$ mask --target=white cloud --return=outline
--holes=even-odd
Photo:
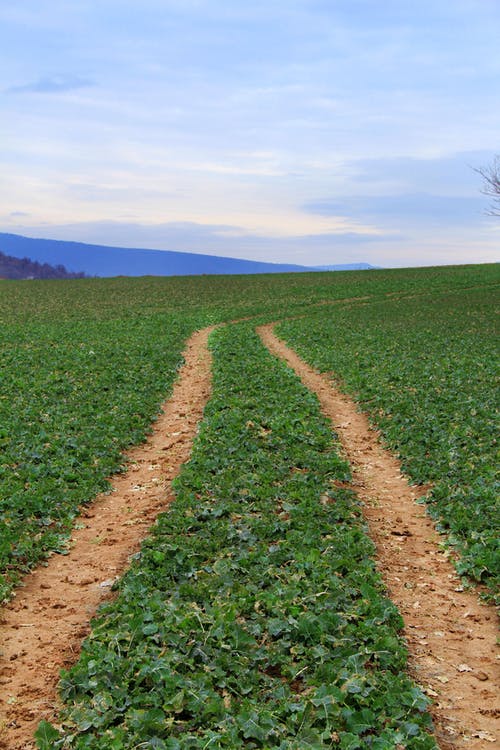
[[[369,0],[308,0],[237,2],[233,0],[146,0],[139,5],[131,0],[82,0],[54,5],[44,0],[23,0],[0,7],[0,42],[2,46],[0,152],[0,204],[11,227],[18,211],[28,214],[31,226],[88,228],[103,232],[102,243],[115,236],[108,219],[151,229],[133,231],[159,245],[165,240],[196,245],[230,242],[233,256],[251,253],[307,254],[306,241],[322,263],[331,237],[342,235],[346,254],[354,252],[353,238],[360,240],[362,252],[379,253],[381,265],[389,250],[374,238],[398,238],[401,257],[413,258],[417,241],[423,258],[439,241],[461,260],[476,260],[479,246],[490,248],[494,229],[484,225],[466,208],[477,205],[479,186],[469,165],[486,163],[497,148],[500,111],[496,82],[500,69],[494,20],[500,20],[499,3],[460,0],[374,3]],[[201,237],[192,226],[226,227]]]
[[[7,89],[7,93],[16,94],[26,94],[30,93],[41,94],[46,94],[63,93],[77,89],[84,88],[95,85],[94,82],[89,79],[77,75],[57,74],[56,75],[44,76],[33,82],[16,86],[12,86]]]

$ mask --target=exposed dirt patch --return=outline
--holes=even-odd
[[[210,390],[210,361],[206,346],[209,328],[192,336],[185,353],[186,360],[171,398],[166,402],[147,443],[129,452],[129,471],[113,479],[113,493],[99,497],[80,517],[85,527],[74,531],[70,555],[56,555],[26,579],[12,603],[0,613],[0,749],[5,750],[30,750],[35,747],[32,734],[41,719],[56,720],[58,711],[57,688],[60,668],[76,661],[82,640],[89,632],[89,621],[99,604],[111,596],[110,585],[124,570],[158,513],[173,499],[170,483],[186,460]],[[491,748],[500,735],[498,696],[498,656],[494,646],[497,634],[495,610],[480,603],[474,594],[463,590],[456,573],[439,546],[440,538],[421,506],[414,503],[422,489],[407,485],[397,461],[381,448],[377,434],[349,398],[337,392],[328,378],[315,372],[273,335],[271,325],[258,329],[267,346],[295,369],[307,387],[317,393],[324,412],[332,420],[353,468],[355,488],[361,498],[378,554],[378,561],[390,595],[404,617],[413,675],[434,701],[433,713],[438,741],[443,750]]]
[[[401,472],[399,462],[380,445],[378,434],[350,398],[338,392],[327,377],[317,373],[274,335],[271,324],[257,330],[270,351],[285,360],[295,371],[306,386],[317,394],[324,414],[331,419],[353,470],[353,485],[363,504],[371,535],[377,547],[377,561],[391,598],[398,607],[405,621],[404,633],[410,652],[410,667],[414,678],[433,700],[432,712],[437,742],[443,750],[466,748],[476,750],[493,747],[495,740],[500,743],[499,694],[499,649],[495,646],[498,633],[496,611],[479,601],[475,593],[464,589],[453,567],[440,547],[441,539],[421,505],[414,503],[426,490],[408,484]]]
[[[25,579],[13,600],[0,614],[0,748],[7,750],[26,750],[36,747],[32,737],[40,719],[56,720],[58,703],[57,690],[60,669],[76,662],[82,640],[89,631],[89,622],[99,604],[111,596],[110,588],[115,579],[123,573],[157,515],[164,510],[173,497],[171,482],[189,456],[193,439],[210,393],[210,358],[206,343],[211,329],[204,329],[191,336],[184,353],[185,363],[181,369],[171,397],[165,404],[146,443],[127,453],[129,467],[126,473],[114,477],[112,493],[98,497],[94,503],[83,511],[80,521],[85,526],[73,532],[70,552],[67,556],[55,555],[49,559],[47,566],[39,568]]]

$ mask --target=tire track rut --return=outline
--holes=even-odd
[[[171,482],[188,458],[199,421],[210,393],[210,356],[206,345],[211,328],[195,333],[186,345],[185,363],[147,442],[128,453],[128,472],[113,478],[113,492],[101,496],[84,510],[80,520],[86,525],[73,532],[70,553],[66,556],[56,555],[26,578],[12,602],[0,613],[0,749],[5,750],[32,750],[36,746],[32,736],[41,718],[57,722],[59,704],[57,694],[60,669],[76,662],[83,638],[88,634],[90,620],[100,603],[109,598],[112,582],[123,573],[154,520],[173,498]],[[380,446],[377,433],[349,398],[337,392],[327,377],[318,374],[273,334],[273,325],[258,327],[259,334],[272,353],[286,360],[309,388],[317,393],[323,412],[332,420],[353,470],[353,485],[364,505],[365,515],[377,548],[378,563],[390,595],[403,615],[413,677],[434,700],[433,713],[437,740],[442,750],[484,750],[500,737],[498,694],[498,656],[494,646],[497,634],[495,610],[479,602],[474,594],[463,590],[455,571],[440,548],[440,538],[421,506],[414,504],[422,490],[408,485],[396,460]]]
[[[111,493],[101,495],[84,510],[72,535],[69,555],[52,555],[45,567],[41,566],[26,578],[13,599],[0,613],[0,749],[5,750],[30,750],[36,746],[33,736],[40,720],[57,721],[59,703],[57,692],[60,669],[69,666],[77,660],[82,640],[88,633],[90,620],[99,605],[112,596],[110,589],[115,579],[123,573],[156,517],[173,499],[171,483],[190,454],[193,439],[210,393],[211,359],[207,345],[210,327],[193,334],[187,343],[182,366],[171,396],[164,404],[147,442],[127,452],[128,466],[126,473],[113,476]]]
[[[392,600],[399,608],[405,623],[404,634],[410,653],[410,669],[415,680],[433,700],[432,712],[437,742],[443,750],[461,749],[478,750],[492,747],[495,741],[500,741],[500,707],[498,701],[499,671],[499,654],[495,645],[498,633],[495,609],[479,601],[475,593],[464,589],[455,570],[440,547],[441,539],[423,508],[414,502],[425,492],[420,488],[410,485],[402,475],[399,462],[381,446],[378,434],[349,397],[337,391],[329,379],[315,371],[273,333],[274,323],[256,329],[264,343],[274,355],[286,361],[308,388],[317,394],[323,413],[331,420],[352,468],[354,488],[362,502],[370,534],[376,545],[378,565]]]

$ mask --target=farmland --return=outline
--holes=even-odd
[[[338,487],[349,480],[349,467],[337,456],[326,422],[319,417],[315,401],[286,369],[271,359],[249,331],[233,326],[214,335],[214,391],[192,459],[176,484],[177,499],[170,512],[161,516],[138,561],[122,582],[118,599],[102,613],[78,665],[62,681],[62,691],[75,707],[67,717],[68,747],[130,747],[156,739],[158,747],[305,747],[329,746],[337,729],[342,747],[357,747],[356,737],[376,734],[379,748],[405,741],[407,747],[434,747],[433,742],[420,727],[428,722],[425,697],[401,673],[406,654],[396,635],[401,623],[397,611],[382,595],[371,557],[373,550],[364,532],[352,491]]]
[[[496,294],[492,291],[465,290],[458,294],[443,295],[436,299],[385,300],[364,306],[351,305],[340,311],[319,312],[296,321],[284,323],[277,331],[308,361],[321,371],[333,372],[344,388],[354,395],[381,431],[387,444],[401,459],[404,470],[416,484],[433,485],[427,496],[428,507],[440,530],[447,533],[447,541],[459,554],[458,570],[498,592],[500,569],[497,444],[498,424],[498,335],[494,313]]]
[[[429,484],[427,505],[456,554],[458,570],[495,593],[498,575],[494,504],[496,352],[493,299],[498,282],[497,267],[473,267],[267,277],[0,282],[1,341],[0,446],[0,550],[1,598],[8,599],[24,573],[54,553],[67,553],[70,530],[98,492],[108,488],[111,473],[124,470],[123,449],[144,439],[181,366],[184,343],[194,329],[250,317],[253,322],[222,327],[212,335],[215,386],[191,458],[176,483],[176,502],[158,520],[131,569],[119,583],[117,598],[102,610],[84,647],[80,661],[62,677],[61,691],[66,703],[62,732],[43,722],[37,734],[40,748],[215,747],[434,747],[424,694],[404,673],[406,658],[399,613],[385,595],[373,561],[373,551],[350,480],[350,472],[314,400],[286,368],[268,356],[251,330],[258,323],[282,320],[277,332],[306,359],[357,397],[414,482]]]

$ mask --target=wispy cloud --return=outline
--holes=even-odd
[[[6,89],[6,93],[15,94],[28,94],[32,93],[39,94],[47,94],[62,93],[95,85],[93,81],[89,79],[75,75],[60,74],[41,77],[36,81],[25,84],[10,87]]]
[[[397,156],[381,158],[371,158],[354,160],[349,163],[349,170],[356,184],[366,190],[387,190],[387,186],[391,185],[394,192],[431,192],[437,195],[477,195],[477,176],[472,168],[490,159],[490,152],[478,150],[473,151],[461,150],[459,152],[451,153],[414,156]]]
[[[0,189],[0,204],[10,232],[23,224],[42,235],[105,244],[130,245],[309,263],[364,261],[377,265],[494,260],[498,255],[498,229],[483,214],[488,202],[480,195],[481,181],[471,167],[488,164],[498,148],[499,99],[494,88],[500,72],[498,52],[499,0],[422,0],[418,3],[375,3],[371,0],[254,0],[250,4],[228,0],[86,0],[54,4],[26,0],[0,4],[0,96],[2,107],[0,169],[5,178]]]
[[[484,200],[479,194],[477,180],[471,165],[479,162],[483,152],[477,151],[432,158],[401,157],[354,160],[344,165],[344,173],[350,175],[343,195],[336,194],[307,202],[302,206],[304,210],[312,214],[325,217],[341,217],[387,230],[410,232],[425,227],[454,229],[467,226],[473,229],[484,223]]]
[[[353,196],[340,200],[314,202],[306,205],[304,209],[322,216],[347,216],[358,221],[368,221],[380,226],[403,228],[424,222],[429,226],[453,226],[479,224],[482,220],[481,212],[485,201],[478,197],[442,196],[426,193],[409,193],[403,194],[368,196]]]
[[[238,225],[206,224],[191,222],[169,222],[151,225],[136,222],[99,221],[70,224],[45,226],[12,226],[5,230],[32,237],[49,237],[53,239],[70,240],[93,244],[147,249],[168,250],[261,260],[273,259],[278,262],[293,262],[301,264],[325,264],[375,261],[376,251],[369,251],[370,246],[379,243],[392,244],[402,237],[392,234],[374,234],[343,231],[314,234],[300,234],[290,237],[277,237],[246,230]]]

